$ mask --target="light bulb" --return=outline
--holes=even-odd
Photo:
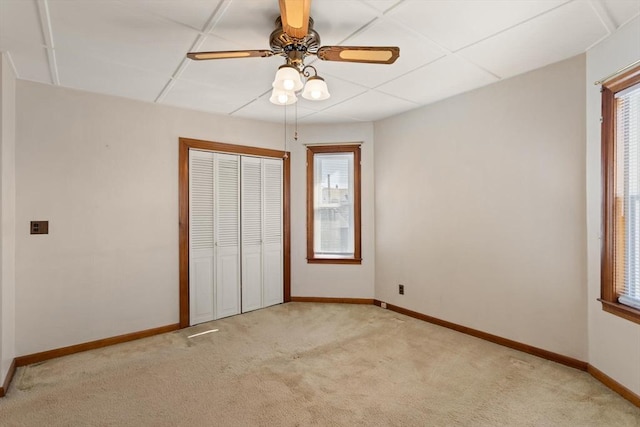
[[[277,99],[280,104],[286,104],[287,100],[288,100],[288,96],[286,94],[282,93],[277,96]]]
[[[321,91],[316,90],[312,90],[314,91],[311,91],[311,97],[314,99],[318,99],[320,98],[322,94]]]
[[[295,84],[293,80],[289,79],[287,79],[283,81],[283,87],[284,89],[289,91],[294,89]]]

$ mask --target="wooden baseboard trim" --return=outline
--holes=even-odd
[[[369,305],[374,304],[374,299],[360,298],[342,298],[320,297],[301,297],[291,296],[291,302],[305,302],[328,303],[335,303],[358,304],[362,304]]]
[[[16,361],[17,360],[13,359],[2,387],[0,387],[0,398],[5,396],[8,391],[11,382],[14,376],[16,369]]]
[[[504,346],[530,354],[549,360],[583,371],[587,371],[588,363],[583,361],[532,346],[467,327],[443,320],[417,312],[387,303],[386,308],[393,311],[421,320],[441,326],[482,339]],[[382,302],[378,300],[374,300],[374,305],[381,306]]]
[[[135,340],[181,329],[178,323],[122,335],[74,345],[32,354],[18,357],[15,360],[16,366],[19,367],[48,360],[51,359],[76,353],[108,346]]]
[[[620,395],[629,401],[636,406],[640,408],[640,395],[636,394],[592,365],[589,364],[587,369],[588,373],[592,375],[596,379],[612,390]]]

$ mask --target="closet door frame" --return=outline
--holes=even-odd
[[[197,149],[222,153],[264,157],[283,160],[283,298],[284,303],[291,301],[290,280],[291,275],[290,256],[290,153],[283,151],[186,138],[179,138],[179,246],[179,320],[180,328],[190,327],[189,274],[189,149]]]

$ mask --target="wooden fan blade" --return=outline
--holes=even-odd
[[[399,56],[399,47],[377,47],[355,46],[323,46],[317,50],[317,56],[322,60],[332,61],[353,62],[377,64],[391,64],[395,62]]]
[[[193,60],[200,60],[223,59],[241,58],[254,57],[268,57],[273,55],[273,52],[269,50],[243,50],[239,51],[223,51],[201,52],[188,52],[187,57]]]
[[[303,39],[308,33],[309,26],[310,8],[311,0],[279,0],[279,4],[281,15],[281,19],[283,30],[285,33],[294,38]]]

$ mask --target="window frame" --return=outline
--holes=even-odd
[[[619,294],[615,280],[615,222],[616,196],[615,192],[616,168],[616,106],[615,95],[619,92],[640,83],[640,65],[607,81],[602,84],[601,148],[602,152],[602,225],[601,258],[601,296],[599,300],[602,304],[602,309],[607,312],[634,322],[640,324],[640,310],[617,302]]]
[[[360,144],[346,144],[344,145],[321,145],[307,146],[307,263],[314,264],[362,264],[361,249],[361,151]],[[314,158],[315,154],[339,154],[342,153],[353,153],[354,161],[353,179],[354,183],[354,255],[352,258],[332,258],[316,257],[314,249]]]

